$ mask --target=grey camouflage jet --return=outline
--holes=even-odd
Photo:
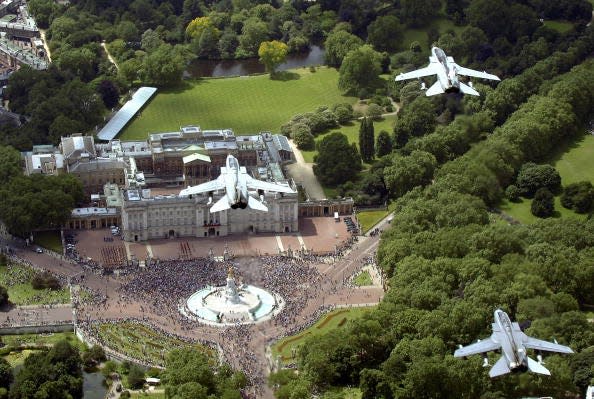
[[[517,322],[511,322],[507,314],[499,308],[494,313],[494,317],[495,321],[492,325],[492,334],[490,338],[478,342],[455,350],[454,357],[465,357],[470,355],[489,352],[490,351],[501,350],[502,355],[488,373],[491,378],[512,372],[528,370],[532,372],[546,375],[550,375],[549,370],[543,366],[541,354],[537,356],[538,361],[531,359],[527,354],[527,349],[532,349],[538,351],[556,352],[566,354],[573,353],[571,348],[559,344],[541,340],[530,337],[522,332]],[[490,366],[485,354],[485,361],[484,366]]]
[[[235,209],[239,208],[244,209],[247,207],[261,211],[268,211],[268,209],[264,204],[262,195],[260,201],[249,195],[248,190],[254,190],[278,192],[283,193],[296,193],[290,187],[276,183],[270,183],[255,179],[248,175],[245,167],[240,166],[236,158],[229,154],[226,160],[226,166],[221,168],[221,173],[217,179],[181,190],[179,195],[182,196],[225,190],[225,195],[218,200],[210,209],[210,213],[219,212],[230,208]]]
[[[429,64],[427,67],[406,73],[401,73],[394,80],[399,81],[423,77],[433,75],[437,75],[437,80],[430,88],[426,90],[426,96],[431,96],[444,93],[461,93],[477,96],[481,95],[472,87],[471,81],[468,85],[459,81],[459,75],[499,81],[501,79],[495,75],[482,72],[460,66],[454,62],[453,57],[447,56],[443,50],[437,47],[431,47],[432,54],[429,58]],[[420,88],[425,89],[425,85],[423,82]]]

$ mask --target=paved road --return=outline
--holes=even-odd
[[[306,163],[300,151],[294,143],[293,140],[289,140],[292,149],[296,159],[296,162],[287,166],[287,170],[290,177],[297,183],[301,184],[305,189],[308,194],[310,199],[317,200],[326,198],[322,187],[313,172],[313,163]]]
[[[363,288],[348,287],[344,283],[348,277],[363,267],[367,258],[375,253],[379,243],[379,236],[369,237],[363,236],[343,258],[339,258],[333,264],[323,263],[315,265],[323,276],[318,289],[309,291],[306,304],[297,314],[293,323],[285,327],[272,320],[249,326],[237,336],[223,334],[223,329],[204,325],[188,327],[188,323],[183,320],[181,315],[162,314],[150,304],[121,299],[118,289],[126,278],[98,276],[75,265],[65,263],[47,255],[25,250],[18,251],[18,255],[36,265],[65,276],[72,276],[83,273],[84,277],[82,284],[107,295],[107,301],[104,305],[83,306],[78,310],[79,320],[97,320],[130,317],[143,319],[148,323],[167,331],[190,338],[208,340],[220,344],[227,361],[238,368],[243,357],[252,353],[256,360],[254,368],[258,368],[262,375],[267,375],[269,370],[269,361],[266,350],[269,344],[302,327],[322,305],[335,305],[339,306],[378,303],[384,295],[382,289],[377,287]],[[257,398],[273,399],[273,394],[263,380]],[[387,223],[385,219],[376,226],[383,230]],[[246,337],[242,334],[246,334],[250,337],[245,345]],[[236,327],[226,327],[232,330]]]

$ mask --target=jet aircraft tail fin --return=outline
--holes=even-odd
[[[268,208],[261,202],[252,197],[253,196],[248,195],[248,206],[252,209],[263,211],[265,212],[268,211]]]
[[[431,96],[444,93],[444,91],[441,85],[439,80],[437,80],[430,88],[426,90],[426,96]]]
[[[210,213],[219,212],[230,208],[230,205],[228,199],[226,195],[225,195],[215,203],[210,209]]]
[[[511,371],[509,367],[508,363],[505,357],[503,356],[502,355],[491,369],[490,368],[489,375],[491,378],[506,374],[510,372]]]
[[[460,91],[465,94],[473,95],[476,96],[480,96],[480,94],[478,92],[468,85],[465,84],[461,82],[459,82]]]
[[[529,370],[535,373],[546,375],[550,375],[550,371],[540,363],[528,357],[527,360],[528,362],[528,366]]]

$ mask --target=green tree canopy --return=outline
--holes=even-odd
[[[351,51],[355,50],[363,45],[363,41],[358,37],[346,31],[340,30],[330,34],[326,40],[324,45],[326,50],[325,55],[325,61],[327,65],[337,67],[341,65],[346,55]]]
[[[272,76],[277,66],[285,61],[288,51],[288,47],[285,43],[275,40],[271,41],[266,41],[261,43],[258,52],[259,57],[260,61],[264,64],[266,69]]]
[[[346,136],[338,131],[325,136],[318,144],[318,154],[315,160],[316,163],[312,169],[322,184],[331,185],[338,185],[350,180],[361,170],[361,159],[356,147],[350,145]]]
[[[369,90],[375,88],[378,84],[379,75],[381,72],[381,54],[377,53],[371,46],[364,45],[347,53],[343,61],[339,71],[339,78],[338,85],[339,89],[347,92],[358,93],[363,89]]]

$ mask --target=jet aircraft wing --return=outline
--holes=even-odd
[[[484,72],[482,72],[467,68],[459,66],[458,64],[455,64],[456,74],[460,75],[485,79],[500,81],[500,78],[495,75]]]
[[[296,192],[289,187],[283,186],[283,185],[266,182],[253,178],[246,174],[242,174],[242,177],[245,178],[246,184],[248,189],[255,190],[260,190],[276,192],[288,193],[292,193]]]
[[[225,188],[224,174],[221,174],[217,179],[204,183],[181,190],[179,196],[185,196],[219,190]]]
[[[454,357],[464,357],[480,353],[483,353],[496,350],[502,346],[497,342],[495,342],[491,337],[486,339],[470,345],[457,349],[454,353]]]
[[[523,340],[523,344],[525,348],[530,349],[552,352],[567,353],[565,354],[573,353],[572,349],[566,346],[546,341],[537,339],[527,336]]]
[[[419,78],[427,76],[434,75],[438,73],[438,67],[439,63],[435,62],[431,62],[427,67],[423,68],[413,71],[405,73],[402,73],[396,76],[395,80],[398,81],[406,80],[415,78]]]

